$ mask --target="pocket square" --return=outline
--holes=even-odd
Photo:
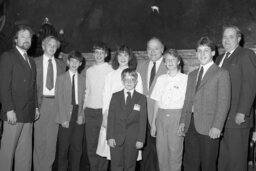
[[[140,105],[139,104],[135,104],[133,110],[140,111]]]

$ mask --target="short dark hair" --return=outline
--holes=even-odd
[[[16,31],[13,39],[15,45],[15,40],[17,39],[18,35],[20,32],[21,31],[28,31],[30,33],[31,37],[31,39],[34,33],[33,31],[29,26],[25,25],[19,25],[16,27]]]
[[[127,46],[125,45],[123,45],[119,47],[116,52],[112,62],[112,67],[114,70],[118,69],[119,65],[118,60],[118,55],[121,53],[127,53],[129,57],[128,67],[131,68],[136,69],[137,65],[137,60],[135,55],[131,49]]]
[[[197,43],[197,48],[200,46],[206,46],[210,47],[211,51],[215,51],[216,49],[216,47],[212,40],[208,37],[206,36],[202,36],[204,37],[201,37]]]
[[[70,60],[72,58],[76,59],[81,62],[82,62],[84,58],[81,53],[82,52],[76,51],[71,51],[68,55],[68,60]]]
[[[109,49],[105,43],[101,41],[97,41],[99,42],[95,42],[93,46],[93,51],[97,50],[95,49],[100,49],[104,51],[106,51],[104,52],[108,54]]]
[[[126,75],[128,74],[135,78],[137,80],[138,79],[138,75],[137,71],[133,68],[127,68],[123,70],[121,74],[121,79],[124,80]]]

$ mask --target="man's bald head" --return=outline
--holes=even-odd
[[[156,61],[161,58],[164,50],[164,46],[163,44],[159,38],[154,37],[150,39],[147,44],[147,53],[150,60],[154,62],[155,61]]]

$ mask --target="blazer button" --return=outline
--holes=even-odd
[[[23,81],[26,82],[26,80]]]
[[[170,117],[170,114],[165,115],[168,117]]]

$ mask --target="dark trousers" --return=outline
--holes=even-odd
[[[219,139],[212,139],[207,135],[203,135],[198,133],[195,128],[193,115],[192,114],[190,125],[187,132],[185,137],[184,158],[183,167],[184,165],[184,171],[200,171],[200,165],[202,171],[216,171],[217,169],[217,161],[219,145]]]
[[[58,138],[58,146],[59,144],[58,151],[58,170],[61,171],[67,171],[69,167],[72,171],[79,171],[80,163],[82,152],[82,143],[84,131],[84,124],[80,125],[76,124],[78,112],[78,106],[76,105],[72,107],[74,108],[73,109],[71,117],[69,124],[69,128],[65,128],[60,125],[59,127]]]
[[[98,142],[99,135],[102,122],[102,109],[98,109],[86,108],[85,111],[85,117],[86,125],[85,123],[86,131],[87,151],[88,156],[90,164],[90,171],[106,171],[108,167],[108,160],[96,154],[96,153]]]
[[[138,154],[138,150],[136,148],[136,142],[129,142],[129,141],[127,138],[124,143],[124,144],[117,146],[114,148],[110,148],[111,160],[111,171],[135,171],[136,167],[136,162]]]
[[[248,128],[239,129],[233,128],[226,128],[224,131],[223,139],[222,137],[220,145],[219,159],[218,170],[221,171],[247,171],[248,167],[247,162],[248,153],[249,135],[250,129]]]
[[[86,130],[85,130],[83,138],[82,151],[81,161],[80,164],[80,171],[90,171],[90,167],[87,151],[87,147],[86,134]]]
[[[147,127],[148,125],[147,132],[145,147],[143,148],[142,155],[142,160],[140,164],[140,171],[159,171],[159,167],[157,155],[156,148],[156,138],[152,137],[150,133],[151,128],[149,124],[148,122]]]

